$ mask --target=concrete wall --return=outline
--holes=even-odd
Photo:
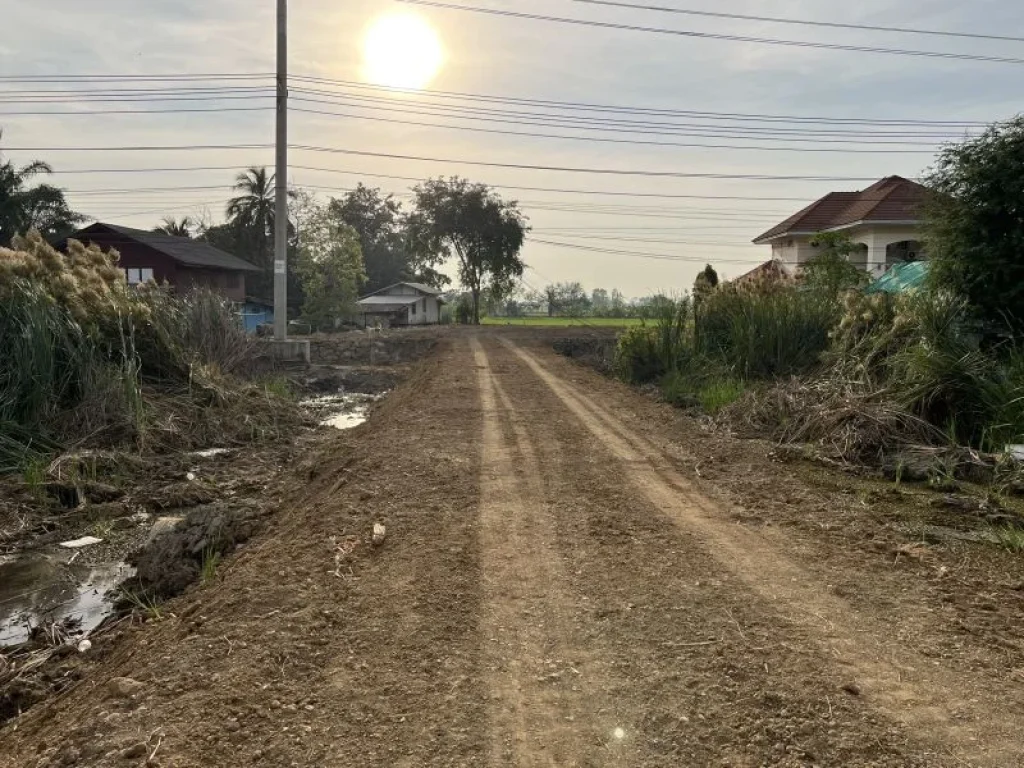
[[[890,266],[900,260],[898,248],[889,247],[907,241],[919,241],[921,234],[917,227],[907,226],[869,225],[845,230],[853,242],[862,245],[863,249],[850,255],[850,261],[859,267],[865,269],[874,277],[878,277]],[[781,261],[787,270],[793,273],[820,253],[821,249],[810,244],[813,236],[795,236],[772,244],[772,258]],[[919,246],[914,252],[917,259],[927,258]]]

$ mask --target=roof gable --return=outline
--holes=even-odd
[[[261,271],[257,266],[202,241],[179,237],[127,227],[98,222],[72,235],[67,239],[85,239],[91,234],[99,235],[105,231],[143,245],[161,253],[186,266],[234,271],[257,272]]]
[[[763,243],[787,234],[810,233],[851,225],[860,222],[905,222],[918,220],[920,207],[928,192],[924,186],[899,176],[891,176],[882,179],[861,192],[832,192],[756,238],[754,243]]]
[[[440,296],[442,292],[425,284],[403,281],[391,285],[361,297],[361,300],[374,296],[384,295],[393,296],[402,296],[402,294],[391,293],[393,289],[403,286],[411,287],[421,295],[432,296]]]

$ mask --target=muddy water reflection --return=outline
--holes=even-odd
[[[24,643],[29,637],[29,627],[51,621],[60,622],[68,619],[76,621],[77,632],[88,632],[97,626],[113,609],[106,593],[132,574],[133,569],[125,564],[95,565],[80,565],[74,562],[68,563],[68,553],[43,552],[25,554],[8,558],[0,558],[0,647]]]

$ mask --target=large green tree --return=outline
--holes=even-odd
[[[423,261],[408,246],[405,227],[406,219],[399,202],[390,195],[384,196],[379,189],[367,187],[361,183],[342,198],[332,200],[329,206],[331,212],[342,222],[352,227],[358,234],[363,253],[367,277],[365,288],[366,292],[373,292],[398,282],[411,280],[440,288],[451,282],[448,278]]]
[[[46,184],[31,185],[32,180],[39,175],[52,173],[52,168],[44,162],[36,161],[19,168],[10,161],[0,162],[0,246],[8,246],[15,235],[26,233],[30,230],[36,230],[49,239],[69,234],[85,217],[72,211],[66,202],[63,190]]]
[[[1007,122],[993,125],[980,136],[943,147],[925,182],[933,192],[925,208],[925,249],[932,262],[929,277],[932,287],[953,292],[966,298],[983,333],[990,339],[1024,332],[1024,115]]]
[[[480,300],[485,291],[492,300],[498,301],[512,293],[526,266],[519,256],[529,227],[516,202],[506,202],[488,186],[456,177],[448,179],[431,179],[414,188],[415,206],[407,221],[407,236],[410,247],[424,266],[432,268],[451,258],[457,259],[460,280],[471,296],[473,324],[480,322]]]
[[[302,316],[318,329],[333,328],[336,321],[352,313],[358,294],[359,287],[366,278],[359,238],[355,230],[342,222],[325,206],[317,206],[309,211],[302,223],[297,251],[296,270],[303,292]]]

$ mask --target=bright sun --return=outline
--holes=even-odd
[[[418,16],[410,13],[400,13],[381,17],[371,24],[365,36],[363,47],[364,76],[372,83],[398,88],[420,89],[428,85],[438,73],[443,61],[443,50],[439,37],[429,23]]]

